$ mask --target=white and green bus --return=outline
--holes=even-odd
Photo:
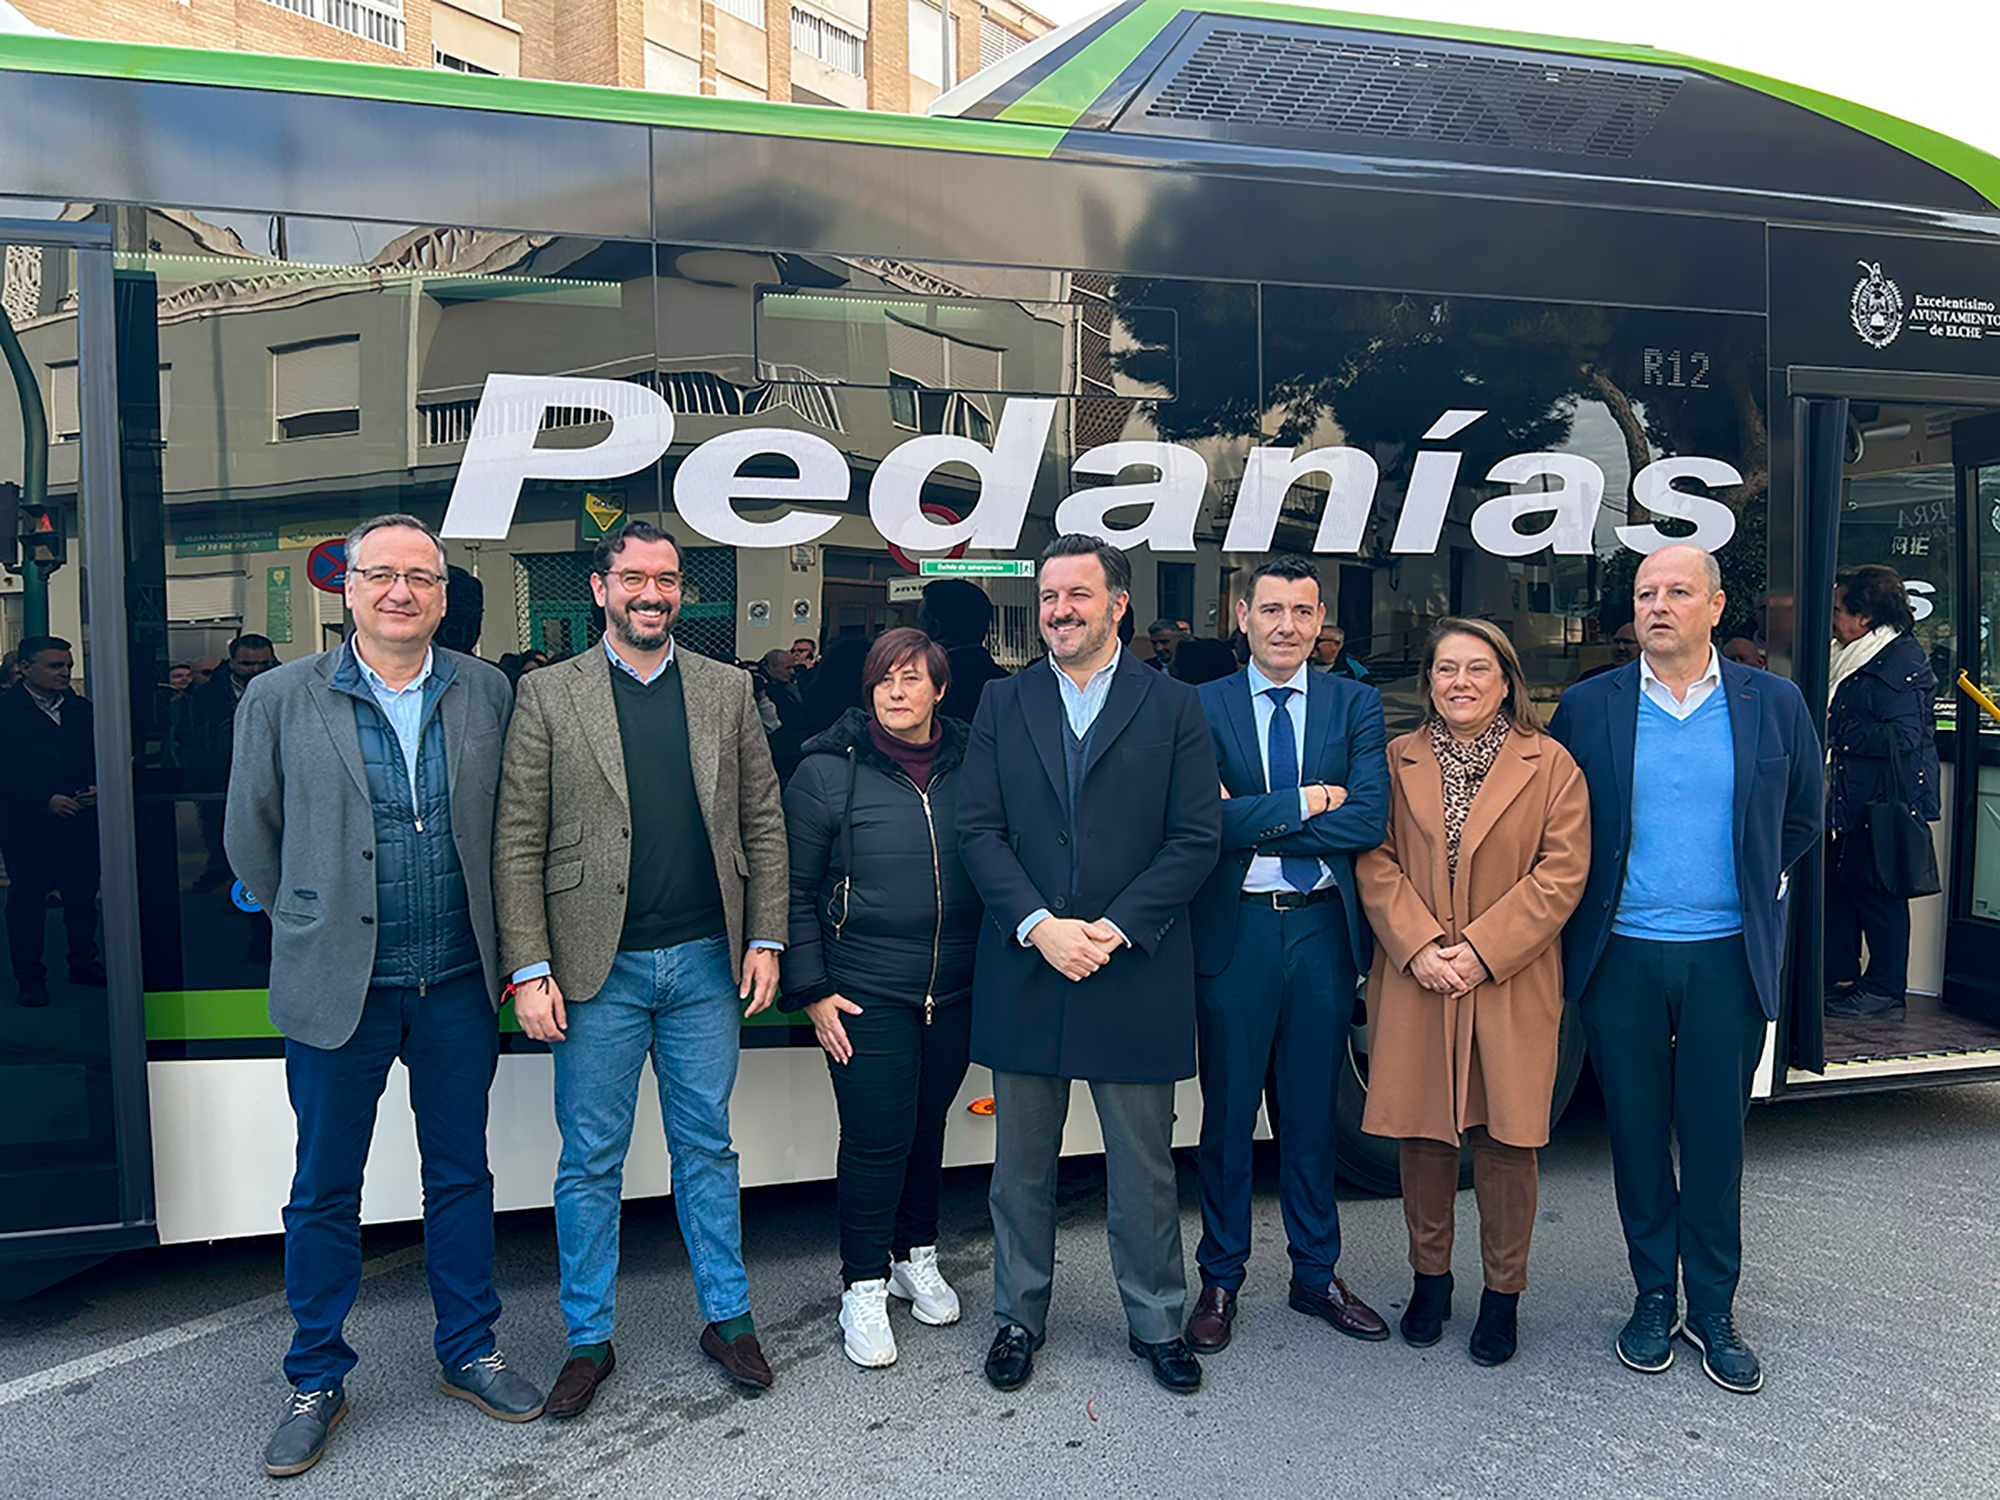
[[[1824,1019],[1820,860],[1794,872],[1788,993],[1757,1087],[1772,1099],[2000,1076],[2000,724],[1955,685],[2000,683],[2000,162],[1956,141],[1807,89],[1659,51],[1248,3],[1123,0],[980,73],[920,118],[42,37],[0,37],[1,501],[18,507],[18,565],[0,577],[3,641],[45,629],[72,641],[95,716],[105,989],[58,984],[46,1009],[0,1000],[0,1280],[19,1292],[120,1248],[277,1232],[293,1151],[279,1040],[264,1015],[268,930],[219,849],[228,753],[171,674],[257,634],[290,660],[341,638],[340,539],[360,517],[407,510],[441,526],[452,566],[449,642],[487,657],[589,646],[588,547],[621,514],[663,520],[687,547],[683,648],[743,660],[809,637],[824,649],[915,617],[925,572],[1030,558],[1056,529],[1100,529],[1134,552],[1136,615],[1226,636],[1243,577],[1273,549],[1315,555],[1331,613],[1399,723],[1414,717],[1419,643],[1443,614],[1483,614],[1509,630],[1544,701],[1614,657],[1637,558],[1665,538],[1695,536],[1722,560],[1728,640],[1826,706],[1831,580],[1842,565],[1887,562],[1904,576],[1939,681],[1944,893],[1915,903],[1909,1011],[1895,1023]],[[734,1119],[747,1184],[831,1176],[834,1108],[809,1028],[748,1024]],[[556,1149],[548,1057],[505,1017],[490,1141],[502,1208],[547,1204]],[[363,1201],[370,1220],[416,1217],[421,1196],[408,1109],[392,1080]],[[1011,669],[1038,655],[1031,579],[985,567],[993,656]],[[1361,1186],[1393,1187],[1394,1154],[1358,1131],[1368,1040],[1358,1027],[1348,1056],[1343,1170]],[[641,1127],[627,1191],[668,1190],[658,1131]],[[964,1110],[947,1138],[951,1162],[986,1159],[991,1121]],[[1569,1037],[1557,1109],[1583,1064]],[[1192,1141],[1200,1100],[1188,1084],[1179,1130]]]

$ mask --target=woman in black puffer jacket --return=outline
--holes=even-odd
[[[905,628],[885,632],[870,652],[862,674],[867,711],[854,708],[804,745],[802,762],[784,791],[791,874],[790,942],[782,958],[783,1008],[807,1010],[829,1062],[841,1124],[837,1185],[844,1282],[840,1324],[848,1357],[864,1367],[890,1364],[897,1357],[887,1311],[891,1295],[908,1300],[918,1321],[938,1326],[958,1320],[959,1301],[937,1267],[936,1247],[945,1121],[968,1066],[972,965],[983,905],[959,859],[954,829],[957,776],[969,737],[967,726],[935,712],[950,679],[948,653],[921,631]]]
[[[1911,924],[1908,900],[1845,877],[1840,870],[1845,844],[1872,801],[1891,800],[1910,806],[1927,822],[1940,818],[1939,759],[1935,741],[1934,703],[1938,682],[1922,647],[1910,633],[1916,620],[1902,578],[1887,566],[1871,565],[1843,571],[1836,582],[1833,615],[1834,634],[1828,731],[1829,789],[1826,822],[1829,842],[1825,891],[1825,1016],[1856,1019],[1899,1018],[1904,1012]],[[1859,954],[1866,935],[1869,965],[1863,974]]]

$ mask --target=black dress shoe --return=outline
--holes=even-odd
[[[1201,1383],[1201,1368],[1183,1337],[1160,1343],[1145,1343],[1134,1335],[1128,1335],[1128,1341],[1131,1352],[1147,1362],[1156,1381],[1165,1388],[1177,1394],[1188,1394],[1197,1390]]]
[[[24,1007],[32,1008],[47,1007],[50,1003],[50,993],[44,980],[36,979],[20,980],[19,987],[19,1004]]]
[[[1388,1326],[1382,1318],[1346,1288],[1344,1282],[1336,1276],[1323,1288],[1310,1287],[1295,1278],[1290,1284],[1288,1302],[1293,1310],[1322,1318],[1339,1331],[1349,1336],[1368,1341],[1386,1340],[1389,1336]]]
[[[99,962],[93,960],[80,964],[71,964],[68,971],[71,984],[93,987],[107,987],[108,977],[104,966]]]
[[[1887,995],[1858,984],[1840,995],[1827,997],[1823,1006],[1823,1016],[1834,1019],[1901,1020],[1906,1015],[1905,1001],[1901,998]]]
[[[1032,1375],[1034,1350],[1042,1344],[1043,1339],[1032,1335],[1022,1325],[1006,1324],[997,1330],[986,1356],[984,1368],[985,1377],[994,1388],[1003,1391],[1012,1391],[1024,1385]]]

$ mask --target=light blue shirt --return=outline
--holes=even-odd
[[[620,670],[643,685],[650,685],[674,662],[675,644],[670,636],[665,655],[650,675],[643,675],[613,649],[608,631],[602,639],[603,648],[614,670]],[[512,983],[518,985],[552,974],[552,968],[548,962],[539,962],[524,967],[512,974]],[[755,940],[748,947],[783,952],[783,944],[765,940]]]
[[[1124,650],[1122,644],[1106,666],[1095,673],[1080,688],[1050,655],[1046,661],[1056,677],[1067,722],[1071,733],[1079,738],[1088,733],[1105,704]],[[1017,928],[1017,942],[1027,947],[1029,933],[1038,923],[1053,914],[1046,908],[1038,908],[1027,916]]]
[[[622,671],[642,684],[650,686],[674,661],[675,642],[669,635],[666,652],[660,663],[650,675],[643,675],[615,651],[608,631],[601,639],[605,652],[614,668]]]
[[[1284,708],[1290,719],[1302,777],[1306,742],[1308,668],[1304,664],[1285,682],[1273,682],[1252,662],[1247,668],[1257,743],[1266,789],[1270,791],[1269,745],[1270,727],[1277,708],[1266,690],[1276,686],[1296,689]],[[1253,893],[1291,891],[1295,888],[1283,878],[1281,857],[1273,855],[1256,855],[1249,866],[1241,889]],[[1330,867],[1322,860],[1314,860],[1321,872],[1312,889],[1322,889],[1335,883]],[[1302,821],[1309,817],[1306,793],[1303,783],[1299,790],[1299,815]]]
[[[353,653],[363,679],[391,725],[406,764],[413,809],[417,802],[417,772],[424,707],[424,690],[433,670],[433,652],[428,645],[421,669],[403,689],[394,689],[367,663],[356,646]]]

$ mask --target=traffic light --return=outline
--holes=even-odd
[[[29,505],[18,507],[18,535],[20,556],[23,562],[43,565],[45,572],[62,565],[66,559],[66,538],[63,530],[61,510],[52,505]]]

